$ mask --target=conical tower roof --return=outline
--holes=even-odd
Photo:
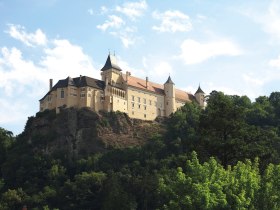
[[[110,54],[108,56],[105,64],[101,70],[101,71],[105,71],[109,69],[114,69],[119,71],[123,71],[122,70],[118,65],[117,62],[116,57]]]
[[[165,84],[169,83],[170,84],[174,84],[173,81],[172,81],[170,76],[169,76],[166,82],[165,83]]]
[[[200,93],[205,94],[203,90],[201,89],[200,84],[199,86],[195,94],[196,94]]]

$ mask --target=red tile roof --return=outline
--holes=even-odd
[[[164,95],[164,85],[148,81],[148,86],[146,89],[146,80],[142,79],[132,76],[128,76],[128,79],[127,84],[130,86],[145,90],[147,90],[153,92],[157,94]],[[175,98],[176,100],[180,100],[185,102],[187,101],[191,101],[195,98],[194,97],[193,95],[182,90],[176,89],[175,90]],[[126,81],[126,74],[122,74],[124,81]]]

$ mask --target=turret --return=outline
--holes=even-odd
[[[175,85],[171,79],[170,75],[164,85],[165,99],[165,115],[168,116],[172,113],[176,111],[175,91]]]
[[[205,106],[205,94],[201,88],[200,85],[199,86],[196,92],[195,91],[195,96],[196,100],[198,103],[200,107],[204,108]]]
[[[101,76],[103,81],[105,81],[107,77],[108,81],[108,83],[112,85],[117,85],[117,86],[121,84],[121,73],[122,69],[118,66],[116,57],[113,55],[109,54],[108,56],[105,64],[101,70]]]

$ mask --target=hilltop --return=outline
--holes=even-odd
[[[80,158],[94,153],[103,152],[113,149],[121,148],[125,148],[144,145],[155,133],[163,133],[165,130],[165,125],[156,121],[145,121],[137,119],[130,119],[125,113],[117,112],[95,112],[85,108],[80,109],[72,108],[65,109],[62,109],[60,113],[56,115],[55,110],[47,110],[44,112],[38,112],[35,117],[30,117],[27,122],[24,131],[21,135],[21,138],[25,139],[31,146],[34,150],[38,150],[45,154],[55,154],[62,153],[68,157],[75,157]]]

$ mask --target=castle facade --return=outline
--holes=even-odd
[[[50,88],[48,92],[43,98],[39,100],[41,112],[48,109],[56,109],[57,114],[61,108],[73,107],[80,108],[86,107],[97,112],[103,110],[108,112],[113,111],[118,111],[127,113],[129,117],[145,120],[153,120],[159,116],[168,116],[186,103],[194,101],[204,108],[204,93],[199,86],[198,89],[194,95],[184,91],[175,88],[175,85],[169,76],[166,82],[162,85],[149,81],[148,78],[142,79],[132,76],[130,72],[122,73],[122,69],[118,65],[115,56],[109,54],[105,64],[101,71],[101,80],[96,79],[85,76],[76,77],[76,78],[67,77],[66,79],[60,80],[53,86],[52,78],[50,81]]]

